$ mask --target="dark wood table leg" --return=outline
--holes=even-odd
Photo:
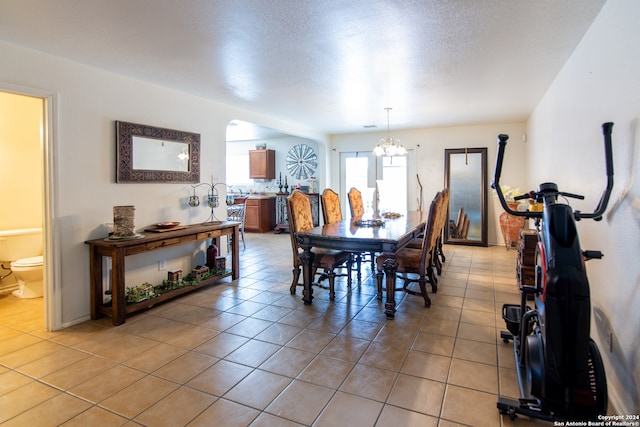
[[[304,285],[303,292],[303,301],[305,305],[309,305],[312,303],[313,295],[312,282],[313,284],[313,271],[312,267],[314,258],[314,255],[310,247],[305,247],[300,257],[302,263],[303,273],[303,281]]]
[[[115,326],[125,323],[126,319],[126,300],[125,277],[125,266],[124,255],[122,251],[117,249],[113,251],[112,260],[112,323]]]
[[[91,309],[91,319],[95,320],[102,316],[99,309],[103,302],[102,271],[102,255],[98,253],[98,248],[91,244],[90,249],[90,287]]]
[[[232,280],[235,280],[239,278],[239,269],[240,271],[239,262],[239,226],[233,227],[233,232],[231,237],[232,239],[231,243],[232,261]]]
[[[396,276],[398,264],[395,258],[389,258],[384,261],[383,265],[383,269],[385,273],[386,279],[386,295],[387,297],[385,305],[385,314],[388,319],[393,319],[395,315],[396,310],[395,305],[395,286]]]

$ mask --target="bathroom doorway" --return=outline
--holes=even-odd
[[[48,239],[45,224],[46,199],[45,192],[45,160],[44,151],[46,146],[48,119],[46,112],[47,98],[38,96],[0,90],[0,179],[9,185],[3,187],[2,203],[0,207],[0,229],[7,230],[42,228],[43,247]],[[0,325],[31,331],[50,329],[46,314],[46,281],[44,288],[45,296],[38,298],[20,298],[13,293],[20,288],[14,273],[8,274],[7,270],[1,269],[3,278],[0,282]],[[0,260],[6,268],[9,262],[15,260]],[[45,281],[47,276],[43,273]]]

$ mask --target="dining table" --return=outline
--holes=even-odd
[[[315,227],[310,230],[296,233],[297,242],[302,250],[300,257],[303,269],[304,288],[303,293],[303,302],[308,305],[312,303],[313,297],[313,272],[311,267],[313,263],[314,255],[311,248],[324,248],[359,253],[365,252],[382,253],[390,256],[383,265],[383,270],[386,277],[386,291],[385,314],[388,319],[393,319],[396,311],[395,296],[395,284],[398,263],[394,260],[396,251],[418,236],[425,228],[427,212],[421,211],[410,211],[402,213],[381,213],[377,212],[336,222]],[[379,300],[383,297],[378,295]]]

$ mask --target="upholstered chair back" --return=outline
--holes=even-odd
[[[447,223],[447,213],[449,205],[450,197],[450,193],[448,188],[442,189],[442,194],[441,207],[439,211],[439,218],[437,222],[437,237],[441,238],[444,229]]]
[[[311,206],[309,199],[309,197],[299,190],[294,190],[288,198],[288,206],[290,210],[289,212],[290,228],[292,232],[308,231],[314,227],[313,222]]]
[[[361,217],[364,213],[364,207],[363,202],[362,195],[360,191],[353,187],[348,191],[348,197],[350,208],[352,218],[353,217]]]
[[[305,231],[313,228],[313,224],[311,216],[311,206],[308,196],[298,190],[294,190],[287,199],[287,213],[292,250],[294,269],[301,265],[299,257],[300,249],[297,242],[296,232],[301,231]]]
[[[340,203],[339,195],[331,189],[328,188],[324,190],[321,196],[321,201],[323,213],[323,219],[325,224],[331,224],[337,222],[342,221],[342,215]]]
[[[432,221],[432,228],[430,232],[429,246],[430,250],[434,248],[437,244],[437,241],[440,233],[441,227],[442,213],[444,206],[444,201],[445,197],[442,191],[437,194],[435,201],[433,216]]]
[[[426,229],[423,238],[422,251],[422,255],[420,263],[420,270],[423,271],[431,260],[432,250],[436,245],[438,236],[437,223],[440,216],[444,198],[442,192],[438,192],[432,201],[430,205],[428,216],[426,224]]]

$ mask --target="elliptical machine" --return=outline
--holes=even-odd
[[[542,212],[514,211],[506,203],[499,182],[508,135],[498,135],[498,149],[494,179],[491,186],[495,189],[503,209],[510,214],[534,219],[538,239],[536,251],[535,286],[520,285],[521,304],[503,304],[502,312],[508,331],[501,331],[503,342],[513,341],[520,396],[519,400],[498,397],[497,407],[501,414],[508,414],[512,420],[519,414],[551,421],[594,419],[607,412],[607,386],[605,372],[599,350],[590,336],[590,323],[591,311],[589,285],[584,262],[591,259],[600,259],[604,255],[599,251],[581,250],[575,221],[583,219],[601,220],[606,209],[613,186],[613,162],[611,138],[613,123],[604,123],[602,127],[605,147],[607,186],[594,212],[586,213],[575,211],[566,203],[558,203],[558,197],[584,199],[584,196],[559,191],[555,183],[542,183],[537,190],[515,198],[516,200],[530,198],[544,206]],[[530,300],[534,301],[533,308],[527,304]]]

